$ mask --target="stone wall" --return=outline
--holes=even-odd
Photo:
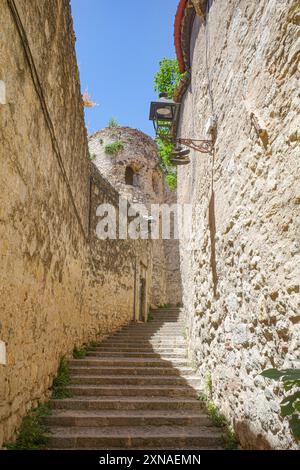
[[[212,113],[207,77],[209,72],[215,113],[218,120],[218,132],[214,157],[197,153],[191,153],[191,164],[179,170],[178,202],[191,203],[193,207],[193,218],[190,236],[181,245],[181,260],[183,283],[183,299],[188,321],[190,354],[196,362],[201,376],[212,375],[213,400],[231,420],[244,448],[296,448],[285,418],[281,418],[279,404],[282,394],[281,388],[259,376],[262,370],[272,367],[299,367],[300,333],[299,297],[300,263],[299,231],[300,227],[299,140],[299,99],[297,95],[299,84],[299,2],[295,0],[265,0],[258,2],[243,0],[213,0],[206,27],[197,16],[194,24],[191,42],[191,84],[184,97],[179,134],[183,137],[205,138],[205,124]],[[206,68],[206,28],[208,28],[208,72]],[[259,127],[266,130],[262,135],[257,132]]]
[[[95,238],[95,207],[104,200],[117,204],[118,194],[90,165],[77,66],[74,48],[74,37],[68,0],[19,0],[12,2],[2,0],[0,26],[0,79],[6,83],[7,103],[0,106],[0,241],[0,341],[5,343],[7,359],[5,364],[0,363],[0,446],[12,438],[26,412],[40,400],[47,397],[61,357],[72,353],[73,348],[100,338],[130,321],[138,308],[138,292],[135,281],[141,269],[152,271],[147,265],[151,256],[148,245],[111,243],[108,251],[106,243]],[[24,28],[18,31],[19,23],[8,5],[16,6]],[[27,35],[30,51],[23,33]]]

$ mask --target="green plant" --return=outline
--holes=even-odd
[[[52,398],[57,399],[59,399],[68,398],[72,396],[71,392],[67,389],[68,385],[71,383],[69,367],[66,359],[63,357],[60,362],[60,363],[57,375],[54,379],[53,381],[52,390]]]
[[[227,425],[227,420],[223,414],[221,413],[220,412],[215,404],[210,400],[208,400],[207,405],[207,409],[210,416],[215,426],[219,427],[223,427]]]
[[[205,380],[205,384],[208,395],[210,398],[211,400],[213,393],[213,391],[212,376],[210,372],[206,374]]]
[[[284,390],[288,393],[281,402],[281,413],[283,417],[288,417],[291,430],[292,434],[294,435],[295,439],[300,440],[300,369],[290,369],[278,370],[274,368],[265,370],[261,374],[262,376],[276,381],[280,380],[282,381]]]
[[[182,338],[183,336],[184,340],[187,340],[188,336],[187,335],[187,330],[185,327],[182,331]]]
[[[222,437],[224,448],[227,450],[236,450],[238,447],[238,441],[235,433],[230,424],[226,418],[219,410],[213,401],[208,397],[206,393],[200,392],[198,396],[198,400],[205,404],[209,415],[211,417],[213,424],[217,427],[223,428],[223,432]],[[211,382],[206,380],[206,388],[210,389],[212,390],[211,386]]]
[[[89,158],[92,162],[93,161],[96,159],[96,154],[92,153],[94,154],[89,153]]]
[[[75,348],[73,352],[73,357],[76,359],[84,358],[85,357],[87,353],[86,348],[83,348],[79,349]]]
[[[107,154],[114,155],[118,154],[118,153],[124,149],[124,143],[121,141],[118,140],[114,142],[105,146],[105,151]]]
[[[172,191],[176,189],[177,185],[177,172],[175,173],[170,173],[166,175],[165,179],[168,186]]]
[[[116,118],[112,117],[109,120],[108,124],[108,128],[111,128],[109,129],[119,127],[119,124]]]
[[[152,313],[150,313],[152,312],[148,313],[147,320],[147,322],[150,322],[154,320],[154,317]]]
[[[235,433],[233,429],[229,427],[227,427],[226,431],[222,436],[224,448],[227,450],[237,450],[239,444]]]
[[[174,92],[180,81],[183,76],[184,75],[180,73],[177,59],[163,58],[159,63],[159,68],[158,72],[154,75],[154,87],[155,91],[159,93],[163,92],[167,93],[170,99],[173,99]]]
[[[6,448],[10,450],[40,450],[45,449],[48,440],[46,436],[47,429],[43,423],[44,418],[50,413],[50,409],[48,404],[40,404],[38,407],[30,411],[23,419],[18,435],[16,442],[12,444],[5,445]]]

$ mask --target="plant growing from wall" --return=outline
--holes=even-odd
[[[208,412],[214,425],[218,427],[223,428],[224,431],[222,435],[223,443],[226,450],[236,450],[238,447],[238,441],[234,431],[230,423],[225,416],[221,413],[216,405],[213,401],[213,385],[212,376],[210,372],[206,374],[205,381],[205,391],[199,393],[198,399],[205,404]]]
[[[112,129],[115,128],[119,127],[119,124],[116,118],[112,117],[109,120],[108,124],[108,128]]]
[[[154,88],[157,93],[166,92],[169,98],[173,99],[174,92],[180,81],[183,76],[184,75],[180,73],[177,59],[173,59],[163,58],[159,64],[159,69],[154,78]],[[177,169],[171,164],[170,159],[171,154],[174,148],[173,142],[164,140],[158,137],[156,140],[158,147],[162,168],[166,174],[166,182],[170,189],[173,190],[177,187]]]
[[[169,98],[172,99],[174,94],[174,92],[178,85],[184,74],[180,73],[177,59],[163,58],[159,64],[159,68],[158,72],[154,75],[154,90],[158,93],[164,92],[168,93]]]
[[[60,362],[60,363],[57,375],[54,379],[53,381],[52,390],[52,398],[57,399],[59,399],[68,398],[72,396],[71,392],[67,389],[68,385],[71,383],[69,367],[66,359],[62,358]]]
[[[278,381],[281,380],[283,384],[284,389],[287,393],[281,402],[281,412],[282,416],[288,418],[291,431],[296,440],[300,440],[300,369],[289,369],[279,370],[272,368],[273,369],[268,369],[262,372],[261,375],[266,378]]]
[[[119,140],[117,140],[112,143],[105,146],[105,153],[109,154],[110,155],[116,155],[124,149],[124,145],[123,141]]]
[[[45,449],[48,440],[46,436],[47,429],[43,423],[44,418],[49,415],[50,409],[48,404],[40,404],[38,407],[32,410],[23,418],[16,442],[12,444],[6,444],[5,447],[10,450],[40,450]]]
[[[73,353],[73,358],[78,359],[80,359],[86,357],[87,352],[86,348],[80,348],[82,349],[74,348]]]

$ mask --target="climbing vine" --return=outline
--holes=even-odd
[[[184,75],[180,73],[177,59],[173,59],[163,58],[159,64],[159,69],[154,78],[154,90],[159,93],[166,92],[169,98],[173,99],[174,92],[180,81],[183,76]],[[162,170],[163,169],[166,174],[166,182],[170,189],[173,190],[177,187],[177,169],[171,164],[170,159],[171,154],[174,148],[173,142],[163,140],[157,137],[156,142],[158,146]]]
[[[154,87],[155,91],[159,93],[164,92],[168,93],[168,97],[171,99],[173,98],[174,92],[184,74],[180,73],[177,59],[171,59],[165,58],[160,61],[159,65],[159,69],[154,78]]]

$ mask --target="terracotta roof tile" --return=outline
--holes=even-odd
[[[175,19],[175,25],[174,38],[176,53],[179,65],[180,72],[182,72],[183,73],[186,69],[184,57],[182,49],[181,37],[182,27],[182,21],[184,17],[185,9],[187,5],[187,0],[180,0],[179,3]]]

